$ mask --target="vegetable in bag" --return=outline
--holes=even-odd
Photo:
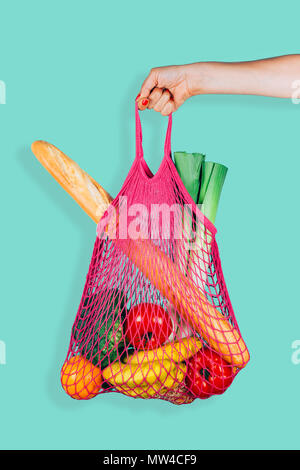
[[[124,320],[126,312],[125,304],[123,295],[116,290],[108,290],[107,292],[101,291],[97,294],[85,298],[81,312],[79,314],[79,318],[77,323],[73,328],[73,332],[74,338],[77,342],[82,354],[96,366],[103,369],[116,360],[122,353],[124,349],[125,343],[122,324]],[[109,299],[109,306],[104,316],[101,312],[102,299],[106,297]],[[84,336],[88,328],[90,328],[90,339],[85,342]],[[94,308],[98,311],[96,321],[91,314]],[[93,323],[91,328],[91,321]]]
[[[152,303],[141,303],[132,307],[127,314],[125,324],[125,335],[128,341],[137,349],[152,349],[161,345],[166,342],[172,332],[173,326],[172,320],[167,311],[160,306]]]

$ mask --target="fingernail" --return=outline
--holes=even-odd
[[[149,100],[148,99],[144,99],[142,102],[143,107],[144,106],[147,106],[149,102]]]
[[[140,94],[138,94],[135,100],[136,101],[140,96]]]

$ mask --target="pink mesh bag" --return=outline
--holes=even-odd
[[[143,157],[141,123],[136,105],[136,158],[120,191],[97,226],[97,236],[82,297],[72,330],[69,348],[61,373],[62,386],[70,396],[77,399],[88,399],[102,393],[118,392],[130,397],[147,399],[156,398],[170,401],[175,404],[187,404],[198,398],[204,399],[224,392],[231,384],[235,376],[248,362],[249,354],[237,324],[224,279],[216,239],[216,230],[213,224],[203,215],[186,190],[172,162],[170,140],[173,117],[169,119],[162,162],[156,174],[152,174]]]

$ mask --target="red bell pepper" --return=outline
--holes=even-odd
[[[207,347],[205,347],[196,354],[189,360],[186,380],[186,384],[189,389],[196,397],[204,399],[216,394],[222,394],[231,384],[235,375],[233,367],[218,354]]]

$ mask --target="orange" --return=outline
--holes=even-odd
[[[75,399],[89,399],[95,397],[101,388],[102,380],[100,369],[94,365],[82,356],[74,356],[65,361],[61,371],[61,382],[64,389],[68,395]]]

